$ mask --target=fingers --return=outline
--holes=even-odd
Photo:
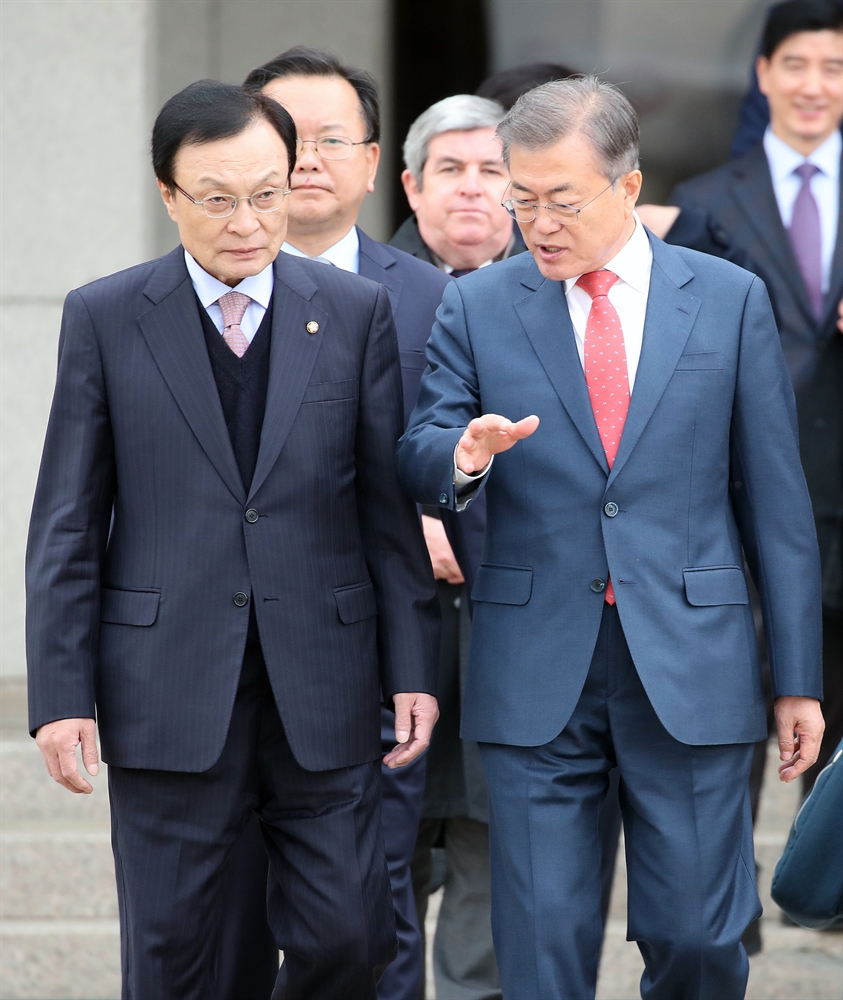
[[[519,441],[533,433],[539,425],[539,418],[535,415],[528,416],[515,423],[504,417],[496,414],[486,414],[469,422],[458,443],[456,454],[457,467],[466,474],[471,475],[485,468],[493,455],[506,451]]]
[[[780,779],[785,782],[789,782],[803,773],[816,762],[818,756],[824,729],[824,724],[818,701],[809,698],[791,697],[783,697],[776,700],[775,708],[781,764],[779,768]]]
[[[410,737],[412,725],[411,703],[406,695],[396,695],[394,700],[395,710],[395,733],[396,741],[400,744],[406,743]]]
[[[86,769],[92,774],[96,774],[98,770],[98,758],[95,740],[95,724],[93,719],[67,719],[54,722],[40,727],[36,735],[36,741],[41,751],[48,772],[55,781],[71,792],[88,794],[94,790],[91,785],[79,772],[76,760],[76,747],[82,742]]]
[[[391,769],[407,765],[424,751],[429,745],[432,730],[439,714],[436,698],[426,693],[401,693],[394,696],[396,711],[396,737],[399,743],[391,752],[384,757],[384,763]],[[412,727],[405,740],[400,737],[406,731],[399,727],[399,710],[402,719],[409,717],[412,721]],[[402,715],[405,709],[408,716]]]

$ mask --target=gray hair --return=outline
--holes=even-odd
[[[420,188],[424,166],[428,157],[430,143],[437,135],[450,131],[468,131],[483,128],[496,128],[505,116],[504,108],[495,101],[471,95],[462,94],[446,98],[432,105],[417,118],[409,129],[403,148],[404,162]]]
[[[573,133],[580,133],[591,142],[603,166],[605,176],[613,181],[639,166],[639,127],[637,115],[629,101],[618,88],[591,75],[550,82],[523,94],[497,127],[496,134],[502,144],[504,160],[508,167],[511,146],[518,146],[528,150],[545,149]]]

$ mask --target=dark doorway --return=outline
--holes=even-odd
[[[488,73],[488,29],[484,0],[392,0],[392,45],[394,102],[393,155],[396,168],[393,172],[391,198],[393,232],[410,213],[399,176],[403,166],[401,148],[410,125],[431,104],[453,94],[474,92]]]

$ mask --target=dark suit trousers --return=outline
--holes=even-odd
[[[616,608],[606,605],[592,663],[579,701],[568,725],[551,743],[536,747],[480,744],[491,804],[492,924],[504,996],[513,1000],[587,1000],[594,997],[601,938],[599,812],[607,792],[609,770],[617,763],[621,776],[620,800],[625,832],[629,887],[628,934],[639,946],[647,966],[640,985],[644,1000],[720,1000],[744,996],[749,967],[740,935],[761,909],[755,888],[748,778],[754,744],[691,746],[673,739],[657,718],[632,663]]]
[[[287,742],[258,647],[247,647],[226,743],[217,764],[203,773],[169,772],[111,767],[108,772],[121,925],[124,1000],[218,1000],[216,945],[226,915],[220,905],[226,859],[256,810],[259,816],[278,891],[269,912],[269,924],[285,957],[273,993],[273,1000],[335,1000],[339,997],[376,998],[376,982],[395,953],[395,931],[380,824],[380,779],[378,762],[330,771],[310,772],[298,766]]]
[[[218,1000],[269,1000],[278,968],[278,949],[267,921],[266,906],[269,863],[256,814],[233,849],[227,868],[221,907],[225,915],[217,958]],[[398,953],[386,969],[377,987],[378,1000],[419,1000],[424,970],[424,943],[419,927],[410,872],[410,868],[423,801],[426,759],[424,755],[407,766],[392,770],[381,764],[382,824],[398,942]],[[394,713],[382,707],[382,750],[385,755],[395,746]],[[270,880],[269,897],[273,899],[277,891],[274,880]]]

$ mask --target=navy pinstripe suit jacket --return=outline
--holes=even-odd
[[[66,300],[60,340],[57,383],[31,521],[27,560],[27,637],[31,730],[58,718],[93,717],[96,705],[104,759],[117,766],[188,771],[204,771],[217,760],[225,739],[246,641],[249,607],[234,603],[239,592],[254,602],[267,669],[291,747],[301,765],[315,771],[371,761],[380,756],[379,692],[434,691],[438,644],[435,591],[415,507],[398,485],[393,457],[403,420],[399,355],[387,291],[372,282],[325,265],[280,254],[275,264],[271,355],[266,410],[254,479],[247,492],[241,480],[214,382],[195,297],[180,247],[168,255],[72,291]]]

